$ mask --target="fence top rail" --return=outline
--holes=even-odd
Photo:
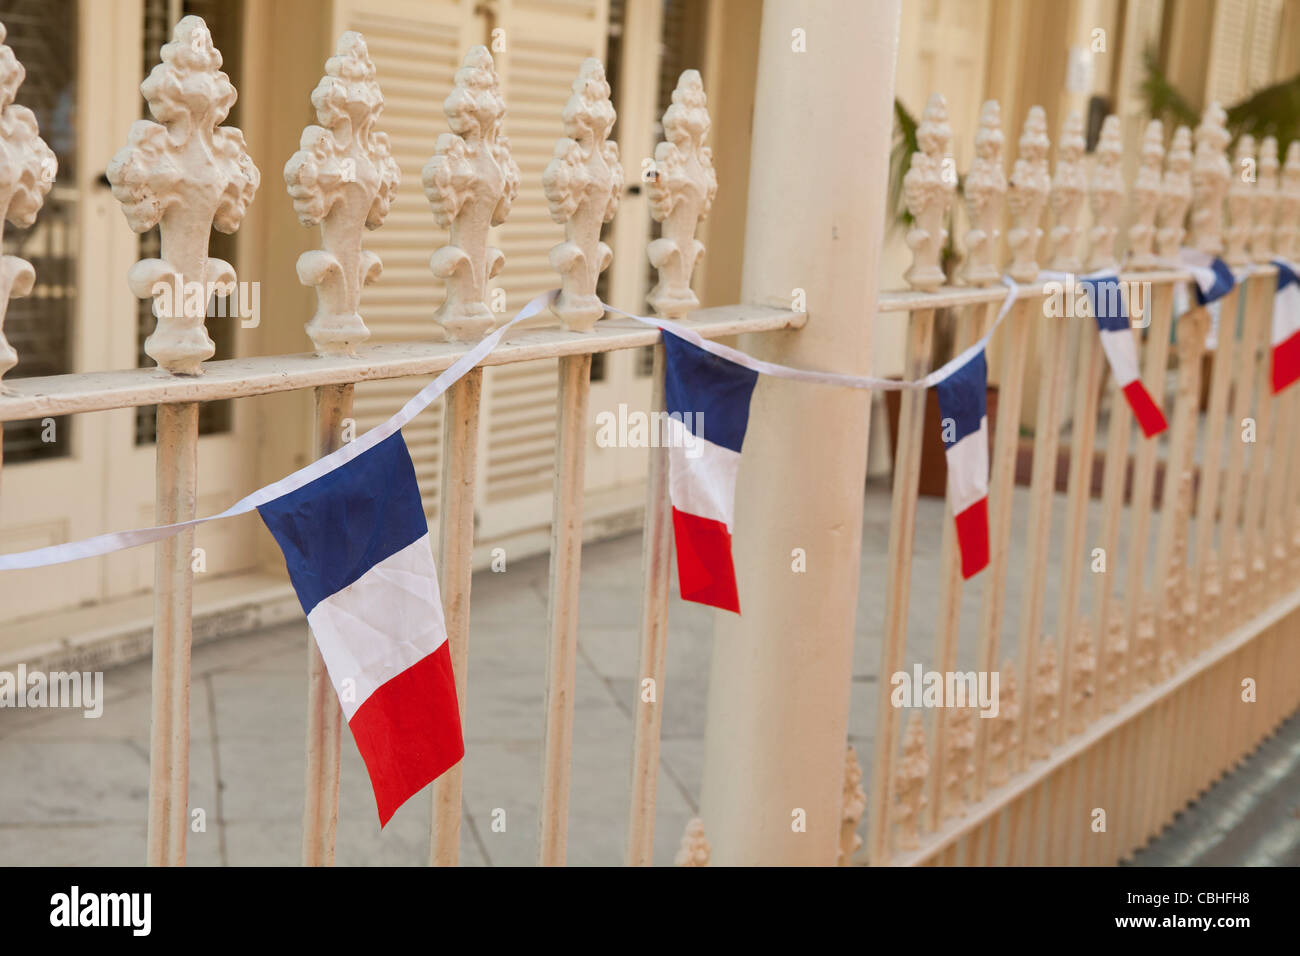
[[[176,376],[159,367],[106,371],[94,371],[6,380],[0,398],[0,422],[123,408],[185,402],[201,402],[252,396],[317,387],[440,373],[454,363],[472,344],[441,342],[414,342],[362,346],[355,356],[306,353],[250,357],[204,363],[201,376]],[[526,329],[489,353],[481,364],[490,366],[647,346],[658,343],[660,331],[628,319],[609,318],[598,323],[591,333],[574,332],[556,328]],[[707,338],[799,328],[807,322],[807,314],[768,306],[731,305],[694,311],[685,324]]]
[[[881,292],[877,306],[877,312],[908,312],[1001,302],[1007,297],[1007,287],[1001,284],[985,286],[944,286],[932,291],[901,289]],[[1164,269],[1166,270],[1121,272],[1118,278],[1123,282],[1170,284],[1194,281],[1190,271],[1179,269]],[[1020,285],[1022,297],[1044,294],[1047,281]],[[1252,275],[1276,275],[1276,266],[1269,264],[1251,264]]]

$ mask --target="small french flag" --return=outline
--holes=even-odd
[[[964,579],[972,578],[989,564],[989,529],[988,508],[989,468],[989,439],[986,409],[987,393],[987,364],[983,348],[936,385],[943,426],[942,430],[948,473],[947,482],[949,499],[954,517],[961,557],[961,571]]]
[[[1278,393],[1300,378],[1300,278],[1291,264],[1275,259],[1273,263],[1278,269],[1277,286],[1274,303],[1272,326],[1272,385],[1274,393]]]
[[[1179,262],[1192,272],[1194,283],[1193,287],[1197,305],[1205,306],[1216,301],[1224,296],[1234,288],[1236,281],[1231,269],[1225,261],[1195,249],[1186,248],[1179,251]]]
[[[687,600],[739,613],[738,593],[731,549],[736,479],[748,418],[750,401],[759,373],[713,354],[665,330],[665,397],[669,453],[669,482],[681,597]]]
[[[258,507],[258,511],[284,553],[287,569],[372,782],[381,828],[405,801],[461,759],[464,753],[457,697],[429,534],[412,460],[399,430],[341,466],[291,492]]]
[[[1113,374],[1146,437],[1151,438],[1167,429],[1167,420],[1140,379],[1135,340],[1125,306],[1119,281],[1113,277],[1082,279],[1098,326],[1102,346]]]

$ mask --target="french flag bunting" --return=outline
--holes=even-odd
[[[942,431],[946,454],[948,495],[954,517],[960,551],[962,576],[968,580],[989,564],[989,526],[988,511],[989,465],[989,439],[986,409],[987,389],[987,365],[984,350],[980,348],[971,358],[936,385],[943,426]]]
[[[1146,437],[1152,437],[1167,429],[1167,420],[1140,379],[1135,340],[1123,299],[1120,283],[1116,278],[1082,278],[1098,327],[1102,346],[1116,380]]]
[[[748,420],[750,401],[759,373],[713,354],[665,330],[665,392],[667,441],[669,448],[669,482],[681,597],[688,600],[739,613],[738,593],[731,548],[736,478]]]
[[[1179,251],[1179,262],[1193,273],[1193,288],[1198,306],[1205,306],[1221,298],[1234,288],[1236,281],[1231,269],[1225,261],[1194,249],[1186,248]]]
[[[1293,265],[1280,260],[1274,260],[1273,264],[1278,268],[1277,286],[1274,303],[1272,325],[1272,384],[1274,393],[1278,393],[1300,378],[1300,279]]]
[[[288,570],[372,783],[382,828],[399,806],[463,757],[464,751],[457,698],[429,533],[412,461],[399,430],[341,466],[257,509],[284,553]]]

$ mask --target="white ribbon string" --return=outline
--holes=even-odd
[[[551,303],[558,290],[551,290],[534,298],[510,321],[486,336],[415,395],[392,417],[328,455],[273,483],[256,490],[221,513],[166,525],[111,533],[27,551],[0,555],[0,571],[42,567],[95,556],[159,541],[201,524],[244,514],[302,487],[350,461],[395,433],[436,400],[456,381],[493,350],[507,331],[520,322],[537,315]]]

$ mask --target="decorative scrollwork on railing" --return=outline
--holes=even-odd
[[[161,258],[138,261],[128,272],[129,287],[139,298],[152,298],[157,327],[145,341],[145,352],[172,374],[201,374],[201,363],[216,351],[204,322],[213,293],[232,289],[236,274],[230,264],[207,255],[211,228],[230,234],[238,229],[261,178],[248,153],[241,130],[221,125],[237,97],[203,19],[190,14],[177,23],[171,41],[162,47],[161,61],[139,87],[157,121],[137,120],[131,126],[127,145],[112,158],[106,174],[131,228],[140,234],[158,224],[161,232]]]
[[[898,848],[909,849],[918,846],[922,811],[928,803],[925,792],[930,763],[927,751],[927,741],[924,726],[919,713],[913,712],[909,718],[902,741],[902,757],[894,779],[894,803],[893,818],[898,827]]]
[[[603,65],[593,57],[584,61],[562,114],[566,136],[557,141],[553,157],[543,172],[543,187],[553,221],[565,225],[565,240],[551,249],[550,264],[561,276],[561,291],[551,307],[567,330],[590,331],[605,312],[596,292],[597,277],[612,261],[612,249],[600,240],[601,225],[614,218],[623,185],[623,174],[616,143],[607,138],[616,118]]]
[[[998,267],[1000,224],[1007,187],[1007,182],[1002,163],[1004,136],[1001,128],[999,103],[990,99],[982,107],[975,143],[975,159],[965,179],[964,192],[971,228],[966,235],[967,259],[963,274],[970,285],[993,285],[1000,281],[1001,273]]]
[[[681,841],[680,846],[675,858],[675,864],[680,867],[703,867],[708,865],[711,851],[710,845],[705,835],[703,820],[697,817],[689,821]]]
[[[717,180],[712,163],[712,151],[702,144],[711,126],[700,74],[693,69],[682,73],[672,96],[672,103],[663,116],[663,126],[667,140],[656,147],[654,159],[654,176],[647,185],[652,218],[663,224],[663,235],[648,244],[650,262],[658,271],[658,282],[649,294],[648,301],[658,314],[670,318],[682,318],[700,305],[690,283],[696,262],[704,253],[704,244],[694,237],[698,223],[707,216],[717,191]]]
[[[1029,746],[1030,756],[1036,759],[1047,757],[1050,752],[1053,734],[1059,715],[1061,687],[1056,642],[1053,637],[1047,635],[1039,645],[1032,692],[1032,707]]]
[[[945,277],[941,261],[948,234],[945,223],[956,186],[956,178],[949,152],[951,135],[945,98],[936,92],[930,97],[917,130],[919,151],[912,154],[911,165],[903,180],[904,199],[914,222],[906,237],[907,244],[912,251],[913,262],[903,277],[914,289],[932,292],[943,284]]]
[[[846,753],[845,772],[841,818],[841,829],[837,860],[838,865],[845,866],[849,864],[852,856],[864,843],[857,830],[867,806],[867,797],[862,785],[863,773],[853,746],[849,745]]]
[[[976,710],[970,706],[956,708],[947,725],[945,739],[944,778],[943,782],[944,796],[942,807],[944,817],[963,816],[967,813],[965,804],[967,782],[974,776],[975,770],[973,759],[975,744],[975,728]]]
[[[999,713],[993,720],[989,733],[988,757],[989,783],[998,787],[1009,779],[1012,755],[1017,745],[1021,711],[1013,662],[1008,660],[1003,662],[999,675]]]
[[[1091,626],[1087,621],[1081,621],[1078,626],[1071,649],[1071,665],[1069,725],[1067,729],[1070,734],[1081,733],[1087,725],[1089,708],[1096,691],[1097,654]]]
[[[422,170],[422,184],[439,226],[450,229],[450,242],[436,251],[430,261],[433,273],[446,280],[447,296],[434,318],[451,339],[461,341],[478,338],[496,323],[487,301],[489,280],[503,268],[505,254],[488,244],[489,229],[505,223],[519,188],[520,170],[511,156],[509,142],[503,132],[505,104],[492,57],[484,45],[471,48],[455,75],[454,88],[443,104],[452,132],[439,136],[434,155]]]
[[[5,220],[22,229],[32,225],[55,179],[57,164],[54,154],[40,136],[35,116],[31,110],[14,102],[15,96],[25,77],[25,70],[5,41],[7,35],[5,26],[0,22],[0,211],[0,239],[3,235]],[[16,256],[0,255],[0,378],[17,363],[17,353],[4,336],[3,327],[10,299],[28,295],[34,286],[35,272],[30,262]]]
[[[358,310],[362,286],[378,277],[383,267],[377,254],[361,248],[362,228],[377,229],[385,220],[401,178],[399,168],[392,156],[387,135],[374,129],[384,101],[362,34],[349,30],[339,38],[336,54],[327,60],[325,74],[311,96],[319,124],[306,126],[298,150],[286,164],[283,174],[298,217],[303,226],[320,226],[323,248],[302,253],[296,266],[300,282],[316,289],[319,306],[305,327],[318,352],[351,354],[370,335]]]

